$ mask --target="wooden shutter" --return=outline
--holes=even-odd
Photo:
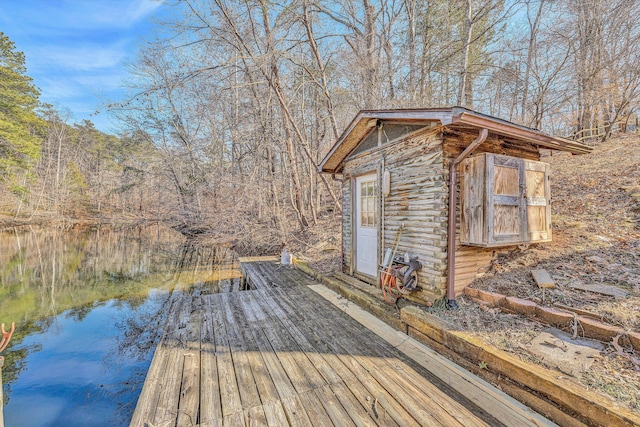
[[[551,223],[550,200],[550,169],[548,164],[532,161],[524,160],[525,182],[525,192],[524,196],[526,212],[526,229],[523,241],[528,242],[532,242],[551,241]]]
[[[461,187],[461,213],[460,240],[462,244],[489,247],[509,246],[515,244],[551,241],[550,180],[550,167],[545,163],[490,153],[484,153],[464,160],[462,164]]]
[[[499,155],[486,155],[486,203],[488,234],[488,245],[516,243],[521,243],[523,239],[523,234],[526,229],[525,210],[522,202],[525,174],[522,159]]]

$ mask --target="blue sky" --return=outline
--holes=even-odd
[[[158,0],[0,0],[0,31],[5,33],[16,45],[16,49],[25,53],[27,64],[27,74],[32,77],[41,91],[41,101],[53,104],[59,109],[68,109],[71,114],[71,122],[79,122],[84,119],[90,120],[102,131],[113,133],[117,131],[117,127],[102,108],[107,102],[120,100],[124,92],[120,85],[127,77],[126,62],[135,57],[137,47],[144,38],[151,38],[153,29],[153,19],[168,12],[169,7]],[[98,115],[93,114],[98,110],[102,110]]]

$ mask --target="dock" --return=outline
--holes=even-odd
[[[255,258],[242,260],[242,269],[249,282],[248,290],[209,294],[204,290],[177,290],[172,294],[166,326],[153,358],[131,422],[136,427],[197,426],[501,426],[550,426],[554,424],[490,385],[319,284],[296,268],[282,266],[270,259]]]

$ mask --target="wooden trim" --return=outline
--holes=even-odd
[[[548,148],[570,152],[574,154],[585,154],[591,152],[592,148],[574,141],[569,140],[564,138],[548,136],[534,129],[527,128],[505,121],[487,116],[483,116],[478,113],[467,110],[453,117],[453,124],[465,124],[481,128],[487,128],[491,131],[496,133],[530,141]]]
[[[380,285],[380,274],[378,274],[379,267],[382,259],[384,250],[383,245],[383,236],[382,232],[384,224],[384,217],[383,219],[384,212],[382,208],[383,203],[382,194],[382,177],[384,160],[383,156],[383,162],[378,163],[376,169],[376,209],[377,221],[376,225],[377,229],[377,248],[376,271],[376,276],[375,281],[376,285]]]
[[[351,276],[374,286],[376,286],[377,281],[377,277],[370,276],[366,274],[356,271],[355,270]]]
[[[521,231],[521,240],[525,241],[529,241],[528,224],[527,212],[528,208],[527,209],[528,200],[526,200],[526,182],[527,184],[526,175],[525,160],[521,160],[518,164],[519,195],[518,199],[519,207],[519,212]]]
[[[485,225],[487,232],[486,237],[486,244],[490,244],[495,243],[491,240],[494,238],[494,206],[495,206],[493,198],[494,194],[494,183],[492,170],[494,169],[494,156],[485,156],[485,192],[486,190],[485,199],[486,212],[485,215]]]
[[[470,127],[477,129],[485,128],[494,133],[530,143],[547,148],[570,152],[574,154],[583,154],[591,152],[592,148],[578,142],[564,138],[548,136],[537,130],[459,107],[455,108],[376,110],[366,110],[360,111],[348,126],[318,166],[318,172],[334,173],[339,170],[343,161],[366,135],[375,127],[378,120],[384,120],[414,122],[418,123],[439,122],[443,125],[451,128]]]
[[[484,153],[471,160],[465,161],[465,170],[467,174],[463,181],[468,183],[462,187],[462,201],[471,204],[464,207],[465,217],[460,220],[468,222],[461,225],[461,243],[468,246],[490,247],[551,241],[550,229],[549,180],[549,166],[543,162],[490,153]],[[543,173],[545,182],[539,181],[539,186],[544,185],[544,196],[539,192],[528,196],[527,175],[529,171]],[[469,180],[484,180],[483,204],[469,202],[473,198],[467,193],[474,188],[468,184]],[[537,215],[529,209],[538,205],[544,216],[540,215],[536,229],[530,232],[529,215]],[[481,224],[483,236],[471,235],[469,231],[478,220]],[[500,185],[496,182],[499,168],[511,168],[513,176],[504,175],[501,171]],[[507,194],[495,194],[504,192],[499,189],[509,182]],[[510,226],[500,228],[501,221],[509,221]],[[482,175],[482,178],[469,176],[470,170],[475,175]],[[478,170],[474,166],[477,161],[482,165]],[[503,209],[512,210],[508,215]]]
[[[351,200],[352,207],[351,205],[350,215],[351,235],[350,237],[351,241],[351,246],[349,264],[349,274],[353,275],[355,271],[355,240],[356,226],[354,222],[355,218],[355,204],[356,180],[356,176],[352,176],[348,179],[350,179],[351,194],[350,196]]]
[[[374,276],[369,276],[364,273],[358,272],[357,267],[357,236],[358,206],[359,202],[357,184],[357,179],[367,175],[375,175],[376,179],[376,187],[377,191],[379,187],[379,179],[377,169],[373,169],[356,175],[351,176],[352,184],[352,194],[351,198],[352,202],[351,217],[351,244],[352,248],[351,252],[350,267],[351,275],[354,276],[358,273],[366,277],[372,277]],[[377,230],[378,238],[379,240],[380,218],[377,218]],[[374,277],[374,283],[375,285],[377,279]],[[377,266],[379,259],[375,261]],[[379,214],[378,210],[375,214]],[[379,203],[379,198],[377,197]]]

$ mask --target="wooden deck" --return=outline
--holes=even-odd
[[[278,267],[274,262],[256,261],[242,266],[252,279],[253,290],[206,295],[202,292],[173,292],[167,327],[157,348],[132,420],[132,426],[348,426],[380,425],[385,426],[521,426],[553,424],[479,379],[348,302],[295,269]]]

